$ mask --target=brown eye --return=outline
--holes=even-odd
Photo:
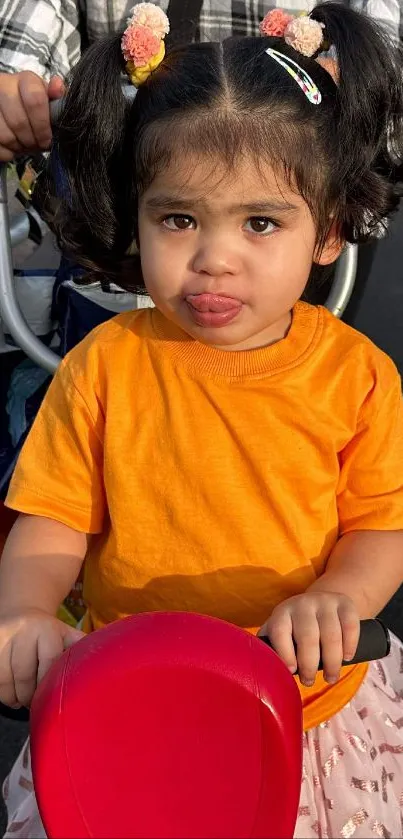
[[[195,225],[194,219],[190,216],[182,215],[172,215],[165,218],[164,221],[165,226],[172,230],[183,230],[192,229]]]
[[[270,233],[275,229],[275,225],[269,218],[263,217],[251,217],[246,223],[247,229],[255,233],[262,234],[266,234]]]

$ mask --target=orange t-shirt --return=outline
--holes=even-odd
[[[52,383],[18,463],[7,501],[8,506],[26,513],[49,517],[93,536],[85,563],[84,594],[88,607],[86,629],[96,628],[130,613],[157,610],[188,610],[217,616],[251,630],[261,626],[277,603],[304,590],[324,571],[328,557],[340,535],[359,529],[403,529],[403,431],[400,380],[393,363],[366,338],[337,320],[324,309],[299,303],[295,307],[288,337],[272,346],[245,352],[227,352],[196,342],[152,309],[123,314],[95,330],[65,359]],[[312,689],[301,689],[306,729],[336,713],[356,692],[365,674],[367,665],[346,668],[338,685],[327,686],[320,675]]]

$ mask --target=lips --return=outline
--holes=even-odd
[[[218,328],[223,327],[235,320],[242,310],[243,304],[239,299],[208,293],[192,294],[186,296],[186,303],[192,319],[198,327],[211,328]]]
[[[186,301],[197,311],[201,313],[206,313],[210,312],[215,313],[223,313],[238,309],[242,306],[242,302],[238,299],[209,293],[203,293],[201,294],[191,294],[186,297]]]

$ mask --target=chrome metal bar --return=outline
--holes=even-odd
[[[11,247],[14,248],[28,238],[30,230],[29,218],[26,212],[22,212],[10,220],[10,239]]]
[[[336,317],[341,318],[343,315],[352,296],[356,278],[358,258],[358,245],[347,244],[336,264],[336,269],[335,276],[332,287],[325,305]]]
[[[6,166],[2,165],[0,169],[0,315],[5,331],[11,335],[18,346],[36,363],[52,374],[54,373],[60,361],[59,357],[41,342],[29,327],[21,312],[16,294],[13,272],[12,251],[10,235],[10,225],[7,207],[7,195]]]

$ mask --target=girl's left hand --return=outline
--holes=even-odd
[[[297,671],[303,685],[310,686],[315,682],[320,656],[322,657],[324,678],[329,684],[338,681],[342,662],[353,659],[358,644],[360,629],[360,620],[353,601],[345,595],[318,591],[295,596],[278,605],[259,633],[267,635],[273,647],[293,674]],[[293,638],[296,644],[297,651],[295,651]]]

